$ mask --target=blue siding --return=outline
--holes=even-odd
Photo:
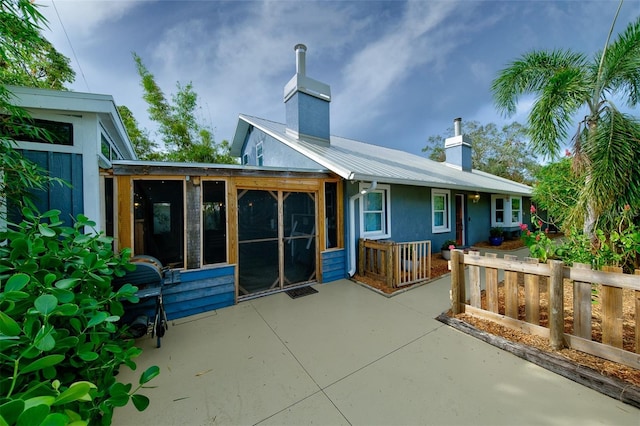
[[[62,179],[71,185],[71,187],[55,183],[50,184],[48,191],[39,191],[33,192],[36,198],[35,203],[38,209],[42,212],[52,209],[57,209],[61,211],[60,219],[70,226],[72,222],[71,218],[83,212],[83,185],[82,154],[36,151],[22,150],[23,156],[48,172],[50,176]]]
[[[338,280],[347,277],[346,269],[347,271],[346,262],[346,251],[343,249],[327,251],[321,253],[322,269],[322,282],[325,283]]]
[[[180,284],[165,286],[163,293],[168,320],[176,319],[229,306],[235,304],[235,266],[224,266],[222,267],[182,271]]]
[[[330,136],[330,117],[329,102],[299,91],[286,101],[286,119],[287,127],[297,132],[302,135],[307,135],[323,139],[328,140]]]

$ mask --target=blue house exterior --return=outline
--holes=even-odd
[[[330,131],[329,108],[331,96],[329,87],[306,76],[305,54],[306,46],[296,45],[296,74],[285,87],[286,124],[240,114],[232,146],[232,154],[240,157],[244,165],[331,171],[341,176],[344,232],[344,275],[336,274],[336,279],[351,275],[355,272],[357,242],[361,238],[401,242],[430,240],[434,252],[447,240],[455,240],[459,246],[468,246],[488,239],[490,227],[501,227],[506,233],[518,231],[521,223],[530,223],[531,187],[474,169],[471,164],[472,142],[462,131],[461,119],[454,120],[454,135],[445,141],[446,162],[441,163],[408,153],[331,135]]]

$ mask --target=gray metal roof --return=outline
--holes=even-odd
[[[380,183],[388,183],[453,189],[529,196],[532,192],[532,187],[477,170],[468,172],[447,164],[434,161],[427,158],[402,151],[361,142],[332,135],[329,144],[322,144],[295,137],[287,132],[284,124],[241,114],[233,145],[234,151],[241,149],[249,124],[261,130],[295,150],[347,180],[362,181],[376,181]]]

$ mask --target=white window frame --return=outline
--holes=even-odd
[[[523,202],[521,196],[513,196],[501,194],[493,194],[491,197],[491,227],[512,227],[519,226],[522,222],[522,212]],[[503,200],[503,214],[504,222],[496,222],[496,200],[501,199]],[[517,221],[513,221],[513,200],[518,200],[520,206],[517,217]]]
[[[368,192],[360,197],[359,220],[360,218],[360,235],[362,238],[373,239],[383,239],[391,237],[391,204],[390,185],[378,184],[373,191]],[[382,219],[381,223],[384,229],[373,231],[365,232],[365,222],[364,218],[365,214],[364,208],[365,204],[365,197],[372,193],[381,193],[383,202],[382,209]],[[359,183],[359,192],[367,189],[372,185],[369,183]]]
[[[451,194],[450,190],[436,189],[432,189],[431,194],[431,213],[432,233],[443,233],[451,231]],[[437,212],[435,209],[435,199],[440,196],[443,196],[445,199],[445,210],[443,211],[445,222],[445,224],[441,226],[436,226],[435,223],[436,223],[435,218]]]
[[[259,166],[263,166],[264,164],[263,154],[264,152],[263,146],[263,142],[261,141],[256,144],[256,165]]]

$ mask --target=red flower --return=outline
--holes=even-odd
[[[543,223],[542,220],[538,220],[538,225],[541,229]]]
[[[534,205],[532,204],[530,208],[530,212],[533,213],[537,212],[536,211],[536,209]]]
[[[627,204],[624,206],[624,210],[626,211],[629,211],[631,209],[629,204]]]
[[[571,157],[572,154],[571,153],[568,149],[565,149],[565,156],[567,157]]]
[[[449,250],[454,250],[456,248],[455,245],[449,245]]]
[[[527,230],[528,226],[529,225],[522,223],[524,224],[520,224],[520,229],[523,231]]]
[[[540,234],[537,234],[536,237],[536,241],[539,241],[541,237],[540,238]]]
[[[531,231],[527,230],[527,234],[525,235],[530,236],[531,235]]]

